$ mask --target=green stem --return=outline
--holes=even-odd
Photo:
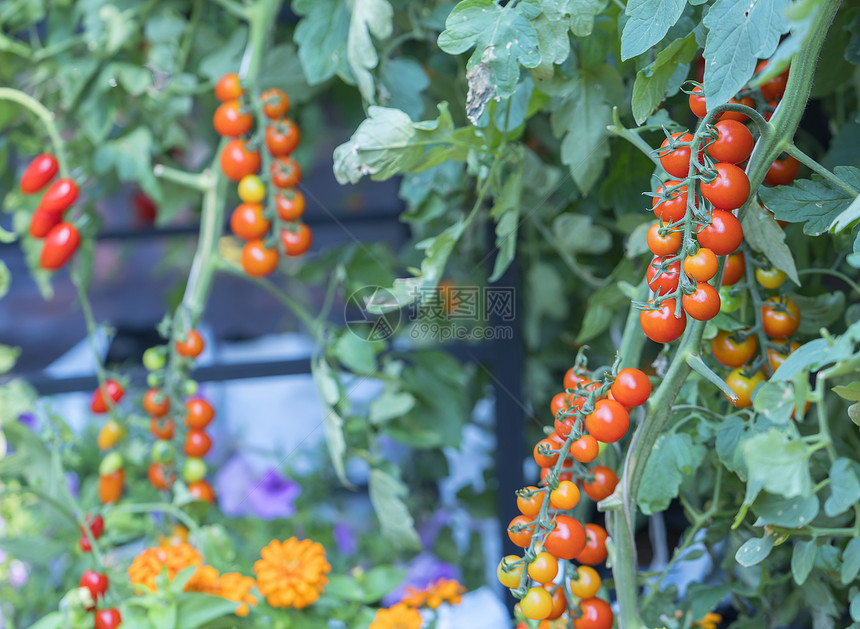
[[[620,116],[618,107],[613,107],[613,124],[607,126],[607,130],[611,133],[625,139],[635,146],[644,154],[656,165],[662,167],[658,158],[655,154],[653,149],[636,133],[624,127],[620,120]]]
[[[210,181],[204,195],[198,245],[192,263],[182,305],[191,317],[192,327],[196,324],[202,314],[211,286],[218,255],[218,241],[222,235],[224,223],[224,198],[226,194],[227,179],[222,177],[215,179],[210,170],[203,174]]]
[[[244,20],[248,18],[248,13],[249,9],[233,0],[212,0],[230,14],[240,19]]]
[[[626,320],[618,353],[620,360],[620,368],[629,367],[638,367],[641,361],[641,356],[645,343],[646,338],[642,330],[640,320],[640,310],[631,307]],[[643,280],[637,288],[634,301],[643,301],[647,300],[648,290],[647,283]]]
[[[851,195],[856,197],[860,193],[829,170],[807,155],[793,144],[790,144],[784,147],[784,152],[793,157],[806,166],[826,179],[834,185]]]
[[[111,513],[118,514],[150,513],[154,511],[168,514],[172,516],[183,523],[193,536],[196,536],[199,532],[200,527],[193,518],[176,506],[168,503],[137,503],[133,504],[125,504],[119,505],[111,509]]]
[[[798,270],[798,276],[818,274],[829,275],[840,279],[851,287],[855,292],[860,293],[860,285],[847,275],[834,269],[809,268],[811,269],[804,269]]]
[[[61,176],[67,177],[69,172],[65,153],[65,146],[54,121],[54,115],[40,102],[22,91],[10,88],[0,88],[0,100],[7,100],[19,104],[27,109],[39,118],[52,143],[54,154],[58,161]]]
[[[158,164],[153,167],[153,174],[157,177],[204,193],[211,185],[211,175],[204,173],[196,174],[190,173],[161,164]]]
[[[543,224],[539,217],[534,217],[533,223],[544,239],[556,252],[572,273],[591,286],[595,288],[602,288],[606,283],[597,278],[579,264],[573,255],[560,244],[553,233]]]
[[[734,390],[706,364],[699,355],[691,355],[687,357],[687,362],[690,367],[708,381],[720,389],[729,399],[733,403],[737,401],[738,397]]]
[[[161,100],[174,93],[176,85],[178,84],[177,78],[180,77],[185,68],[193,42],[195,33],[201,17],[204,3],[203,0],[194,0],[191,16],[184,33],[179,52],[177,56],[176,66],[168,84],[160,96]]]

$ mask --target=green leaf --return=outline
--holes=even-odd
[[[294,41],[298,44],[299,56],[306,78],[311,85],[322,83],[338,73],[346,73],[349,68],[346,45],[350,30],[351,18],[349,3],[338,0],[293,0],[292,9],[298,14],[303,16],[295,30]]]
[[[817,334],[822,327],[828,327],[842,316],[845,310],[845,294],[839,290],[811,297],[804,296],[794,293],[789,293],[789,297],[796,303],[801,312],[801,319],[798,329],[798,334],[807,335]]]
[[[699,619],[704,618],[706,614],[714,610],[717,606],[728,594],[730,590],[727,585],[706,585],[702,583],[692,582],[686,590],[685,597],[690,603],[690,614],[692,618]]]
[[[328,577],[329,582],[325,590],[326,596],[331,596],[338,599],[363,602],[365,599],[365,594],[364,590],[353,577],[341,574],[333,574]]]
[[[404,111],[414,120],[420,119],[425,109],[422,93],[429,87],[430,81],[423,67],[418,61],[408,58],[385,59],[380,68],[379,84],[377,88],[379,103],[384,106],[388,106]]]
[[[824,507],[825,513],[831,517],[837,516],[852,507],[860,498],[860,481],[850,459],[846,458],[839,458],[832,464],[829,475],[830,481],[829,487],[831,494],[825,502]]]
[[[344,421],[334,407],[339,403],[341,396],[339,381],[325,359],[321,357],[311,363],[313,378],[321,395],[324,415],[324,431],[334,470],[343,486],[352,487],[345,475],[345,463],[344,459],[347,447],[343,430]]]
[[[238,26],[232,32],[228,41],[223,42],[210,53],[201,60],[198,69],[201,75],[213,81],[230,72],[235,72],[240,65],[248,36],[248,29],[243,26]],[[294,5],[300,4],[297,0]]]
[[[485,104],[492,98],[506,98],[512,95],[519,80],[521,65],[528,68],[535,68],[541,61],[538,36],[533,24],[516,9],[502,7],[491,0],[464,0],[455,7],[446,20],[445,29],[438,38],[438,46],[447,53],[457,55],[476,47],[466,66],[470,69],[470,89],[475,90],[477,81],[487,81],[481,99]],[[489,77],[482,77],[482,70],[474,71],[479,67],[489,72]]]
[[[764,187],[759,190],[760,198],[767,208],[773,211],[777,219],[793,223],[804,223],[804,234],[816,236],[831,230],[834,224],[854,201],[855,196],[836,186],[814,172],[810,179],[798,179],[792,185],[770,188]],[[836,166],[833,173],[855,189],[860,189],[860,170],[847,166]]]
[[[144,93],[152,84],[152,73],[149,69],[134,64],[126,63],[115,63],[110,66],[111,71],[115,74],[116,79],[120,86],[128,93],[133,96],[138,96]]]
[[[746,468],[740,446],[747,433],[747,424],[742,415],[730,415],[717,426],[715,447],[718,456],[726,468],[736,473],[742,480],[746,478]]]
[[[785,272],[795,284],[800,285],[793,254],[785,242],[785,234],[783,230],[769,212],[758,210],[753,206],[743,215],[742,224],[745,241],[755,250],[765,255],[774,267]]]
[[[369,603],[373,603],[377,602],[403,582],[406,574],[403,570],[392,566],[377,566],[364,573],[360,578],[361,584],[365,591],[364,602]]]
[[[376,102],[376,93],[373,76],[370,71],[377,66],[379,59],[371,36],[380,39],[390,37],[393,27],[393,10],[388,0],[352,0],[352,13],[347,40],[347,57],[361,95],[368,102]]]
[[[232,615],[238,606],[237,602],[200,593],[184,592],[178,599],[176,614],[176,622],[175,626],[184,629],[195,629],[223,616]]]
[[[67,625],[67,618],[60,612],[53,612],[47,615],[46,615],[30,626],[30,629],[61,629]]]
[[[601,13],[608,4],[608,0],[570,0],[565,3],[570,14],[570,28],[574,35],[581,37],[585,37],[592,34],[595,17]]]
[[[496,235],[495,245],[498,250],[494,264],[494,269],[488,281],[492,283],[498,280],[505,272],[516,255],[517,235],[520,220],[519,215],[523,183],[523,169],[518,169],[507,177],[500,193],[496,199],[490,214],[496,219],[495,231]]]
[[[563,213],[556,217],[552,224],[553,232],[560,246],[572,254],[601,254],[606,252],[611,248],[612,242],[611,234],[605,227],[594,225],[591,217],[583,214]]]
[[[104,144],[97,149],[94,158],[94,164],[98,172],[103,173],[113,169],[121,181],[134,181],[139,183],[145,192],[157,202],[161,199],[161,190],[152,172],[151,156],[154,151],[152,133],[142,125],[122,136]]]
[[[21,352],[21,347],[13,347],[0,343],[0,375],[7,373],[13,368]]]
[[[703,446],[693,443],[691,436],[685,433],[669,433],[660,435],[649,455],[638,494],[638,504],[646,515],[665,510],[678,493],[684,478],[694,476],[704,458],[706,451]]]
[[[636,123],[640,125],[647,119],[667,96],[666,89],[670,79],[680,66],[685,68],[692,60],[698,50],[695,35],[692,33],[685,38],[675,40],[658,53],[654,61],[637,72],[632,94],[632,110]]]
[[[830,231],[836,233],[840,232],[849,227],[859,219],[860,219],[860,196],[857,196],[845,210],[835,218],[830,227]]]
[[[335,343],[332,349],[334,355],[342,365],[358,374],[371,374],[376,372],[376,349],[373,343],[354,334],[346,329]]]
[[[791,562],[791,569],[794,580],[797,585],[803,585],[813,568],[817,552],[817,545],[815,540],[797,541],[794,546]]]
[[[753,538],[748,540],[740,547],[736,553],[735,558],[738,563],[746,568],[757,564],[764,560],[770,553],[775,543],[776,537],[767,534],[762,538]]]
[[[856,622],[860,622],[860,590],[854,594],[850,602],[849,611],[851,618]]]
[[[757,388],[753,402],[754,410],[775,424],[787,424],[794,410],[795,404],[794,390],[791,384],[786,382],[766,382]]]
[[[855,537],[850,539],[845,548],[842,557],[842,564],[840,572],[840,577],[843,584],[852,583],[860,572],[860,537]]]
[[[703,84],[707,86],[706,99],[708,109],[728,102],[747,82],[752,75],[759,58],[768,58],[775,50],[783,33],[787,32],[789,25],[784,15],[790,0],[716,0],[702,21],[708,32],[703,54],[706,63]]]
[[[685,0],[631,0],[626,4],[625,13],[629,18],[624,26],[621,38],[621,55],[623,61],[644,53],[661,41],[672,26],[678,21],[686,5]]]
[[[819,501],[816,496],[803,497],[799,496],[789,499],[771,494],[765,494],[759,496],[753,504],[751,509],[758,515],[758,519],[753,526],[764,526],[769,524],[791,528],[796,528],[807,525],[818,515],[820,507]]]
[[[399,479],[380,469],[376,468],[371,470],[369,482],[369,493],[371,502],[380,521],[382,536],[396,548],[412,550],[418,550],[422,547],[414,525],[414,521],[403,500],[408,493],[407,488]]]
[[[832,391],[844,399],[854,402],[860,401],[860,380],[847,385],[840,385],[832,387]]]
[[[414,396],[410,393],[396,390],[385,390],[382,394],[371,403],[369,413],[369,421],[375,425],[381,425],[391,420],[402,416],[409,412],[415,406],[416,400]]]
[[[798,439],[790,437],[783,429],[771,428],[766,433],[758,434],[744,441],[741,446],[749,475],[745,502],[749,503],[760,489],[789,498],[797,496],[809,496],[812,491],[812,482],[809,469],[810,450],[806,443]]]

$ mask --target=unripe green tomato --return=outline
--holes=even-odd
[[[153,346],[144,351],[142,361],[145,368],[149,371],[157,371],[163,368],[166,363],[166,352],[164,346]]]
[[[111,474],[122,468],[124,463],[122,455],[119,453],[114,451],[107,454],[102,461],[99,468],[99,474],[102,476],[106,476]]]
[[[151,457],[155,462],[164,463],[168,463],[174,460],[175,454],[175,448],[171,442],[166,440],[158,440],[152,445]]]
[[[188,457],[184,463],[182,475],[184,481],[189,484],[200,480],[206,477],[207,467],[202,459],[194,457]]]
[[[198,390],[198,381],[191,379],[186,379],[183,385],[183,391],[186,396],[192,396],[196,394]]]
[[[147,383],[150,388],[160,388],[163,379],[160,373],[152,372],[147,375]]]
[[[721,300],[720,312],[727,313],[731,313],[737,311],[741,304],[741,296],[736,294],[732,294],[729,288],[724,287],[719,290],[719,293]]]
[[[604,442],[598,442],[598,456],[601,455],[608,446],[608,444]]]

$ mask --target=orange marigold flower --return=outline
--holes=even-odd
[[[191,578],[184,587],[184,591],[192,591],[218,595],[218,590],[219,573],[214,567],[207,565],[202,565],[197,568]]]
[[[416,608],[424,606],[427,601],[427,595],[425,591],[411,587],[407,587],[406,592],[400,602],[400,604]]]
[[[245,576],[239,573],[224,573],[219,579],[217,585],[217,595],[223,598],[241,603],[236,610],[236,615],[245,616],[249,613],[249,605],[257,605],[257,598],[249,592],[256,584],[253,578]]]
[[[722,621],[722,615],[712,612],[708,612],[705,617],[698,621],[693,624],[700,626],[703,629],[716,629],[717,625]]]
[[[405,595],[401,601],[401,603],[411,607],[417,607],[427,606],[433,609],[437,609],[441,604],[446,602],[453,605],[458,604],[461,600],[462,595],[466,590],[457,580],[440,578],[436,581],[431,583],[423,590],[418,590],[408,587]]]
[[[370,624],[369,629],[419,629],[422,625],[423,621],[421,616],[417,610],[404,604],[398,604],[388,609],[379,609],[373,622]]]
[[[307,607],[318,599],[328,582],[326,575],[332,569],[326,558],[323,546],[310,540],[299,540],[294,537],[282,542],[275,540],[261,550],[262,558],[255,563],[258,589],[266,598],[269,604],[274,607],[293,607],[300,609]]]
[[[187,543],[174,546],[154,547],[146,549],[135,558],[128,570],[131,584],[144,587],[156,592],[156,579],[165,569],[169,580],[173,580],[179,572],[189,567],[202,565],[202,557],[199,552]]]

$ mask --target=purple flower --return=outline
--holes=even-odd
[[[355,532],[346,524],[342,522],[338,522],[334,525],[333,532],[334,539],[340,552],[346,555],[351,555],[355,553],[357,549],[357,541]]]
[[[29,571],[27,567],[23,562],[16,560],[9,561],[8,570],[8,578],[10,585],[14,588],[19,588],[26,584],[29,578]]]
[[[38,420],[35,414],[28,412],[24,412],[26,413],[21,413],[18,417],[18,421],[22,423],[26,426],[31,430],[34,431],[38,429]]]
[[[400,585],[384,597],[383,604],[387,606],[394,605],[402,599],[409,587],[418,590],[423,590],[431,583],[440,579],[455,579],[460,580],[460,574],[457,566],[441,561],[429,552],[423,552],[415,557],[406,567],[407,571],[406,577]]]
[[[65,475],[66,480],[68,489],[73,498],[77,500],[79,496],[79,479],[77,473],[73,471],[68,471]]]
[[[215,479],[216,493],[220,507],[225,514],[232,517],[253,516],[266,520],[292,517],[295,513],[294,501],[301,491],[300,486],[280,473],[277,469],[271,468],[261,473],[257,473],[244,458],[236,454],[218,472]]]

